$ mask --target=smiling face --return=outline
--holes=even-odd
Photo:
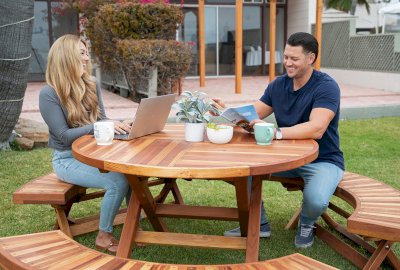
[[[287,44],[285,47],[284,56],[284,65],[286,69],[288,76],[296,80],[300,80],[312,72],[313,69],[312,64],[316,58],[314,53],[305,52],[302,46],[292,46]]]
[[[80,43],[79,41],[79,49],[81,57],[82,67],[83,67],[83,71],[86,72],[86,68],[88,64],[90,59],[89,56],[88,51],[85,44],[81,41]]]

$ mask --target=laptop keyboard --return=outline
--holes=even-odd
[[[128,139],[129,135],[130,134],[114,134],[114,139]]]

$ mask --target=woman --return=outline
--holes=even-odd
[[[52,164],[55,173],[63,181],[85,187],[100,188],[106,191],[101,204],[99,230],[96,240],[96,248],[116,253],[118,242],[112,235],[114,219],[121,205],[123,199],[126,195],[128,203],[129,195],[129,186],[123,174],[113,172],[105,173],[100,173],[98,169],[82,163],[73,158],[71,151],[71,146],[74,140],[86,134],[93,134],[93,122],[107,119],[102,101],[100,88],[90,76],[91,66],[86,43],[77,36],[71,35],[65,35],[56,40],[49,52],[46,73],[46,79],[47,85],[40,91],[39,104],[40,111],[49,128],[49,145],[53,150]],[[114,120],[115,130],[117,134],[130,132],[130,126]]]

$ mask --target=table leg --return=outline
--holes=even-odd
[[[252,183],[250,199],[249,216],[249,222],[247,235],[246,250],[246,262],[257,262],[259,253],[259,242],[261,214],[260,208],[261,210],[262,188],[262,176],[254,176]]]
[[[138,177],[134,175],[126,175],[128,181],[132,189],[132,193],[135,193],[137,197],[140,202],[140,206],[142,207],[145,212],[147,217],[153,228],[157,231],[168,231],[167,227],[163,220],[157,217],[155,213],[156,208],[156,204],[147,184],[148,179],[143,177],[143,178]]]
[[[239,218],[239,223],[241,231],[241,236],[245,236],[247,235],[249,219],[249,195],[248,178],[246,177],[241,177],[239,178],[235,178],[231,180],[233,181],[235,188],[237,201],[237,205]]]
[[[138,199],[136,194],[132,191],[129,204],[127,209],[127,213],[121,236],[116,255],[118,257],[129,258],[133,247],[134,241],[139,223],[140,207],[140,203]]]
[[[176,183],[176,179],[163,179],[164,186],[160,192],[154,199],[156,203],[164,203],[165,200],[171,191],[174,198],[174,203],[177,204],[184,204],[184,202],[178,186]]]

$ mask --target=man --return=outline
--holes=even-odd
[[[254,105],[260,119],[264,118],[274,113],[278,126],[275,130],[275,139],[315,139],[319,145],[319,155],[315,161],[299,168],[275,174],[275,176],[288,177],[303,177],[304,184],[302,210],[295,239],[295,246],[299,248],[306,248],[312,246],[314,239],[314,224],[327,207],[330,199],[343,175],[344,169],[344,163],[343,154],[339,147],[339,140],[338,127],[340,104],[340,90],[336,82],[328,75],[313,69],[313,65],[318,55],[318,42],[313,36],[307,33],[298,32],[290,36],[285,47],[284,56],[284,63],[287,73],[277,78],[269,84],[262,97]],[[270,237],[270,226],[266,218],[263,205],[260,229],[260,237]],[[240,236],[240,228],[225,232],[224,236]],[[253,125],[261,120],[256,120],[249,124]],[[223,106],[222,102],[217,99],[215,101]]]

